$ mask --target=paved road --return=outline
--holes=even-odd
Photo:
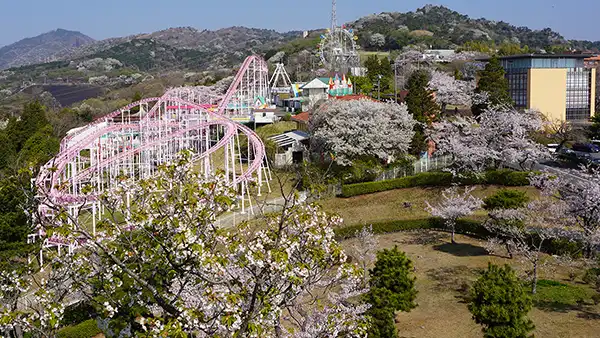
[[[232,213],[227,214],[218,218],[217,221],[220,226],[227,227],[231,227],[240,224],[241,222],[250,220],[261,215],[281,211],[285,203],[285,199],[282,197],[262,202],[258,205],[256,204],[251,208],[247,208],[243,214],[238,210]],[[306,200],[307,192],[301,192],[298,201],[303,204]]]

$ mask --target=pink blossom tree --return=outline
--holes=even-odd
[[[456,221],[460,218],[471,215],[480,208],[483,203],[482,200],[471,195],[475,187],[465,188],[464,193],[460,194],[455,186],[442,192],[442,199],[439,203],[432,205],[426,200],[427,210],[432,216],[442,218],[445,222],[446,226],[451,232],[451,240],[452,244],[456,244],[455,237],[455,231]]]
[[[435,142],[437,150],[441,155],[451,155],[454,160],[454,169],[460,172],[481,172],[490,168],[497,168],[502,165],[518,165],[524,169],[530,169],[536,162],[549,156],[548,150],[543,146],[532,139],[532,133],[541,130],[543,123],[540,113],[530,110],[520,111],[508,106],[500,106],[487,109],[480,117],[478,121],[469,117],[454,117],[435,124],[428,132],[429,137]]]
[[[472,102],[471,99],[474,93],[475,85],[475,81],[466,81],[458,80],[453,76],[450,75],[445,72],[435,70],[431,72],[431,78],[429,82],[429,89],[435,91],[435,97],[437,102],[442,107],[442,111],[445,111],[448,104],[462,106],[471,106]]]

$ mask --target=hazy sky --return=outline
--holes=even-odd
[[[131,0],[0,0],[0,11],[3,15],[0,21],[0,46],[58,28],[80,31],[96,39],[100,39],[154,31],[171,27],[191,26],[200,29],[216,29],[235,25],[274,29],[280,31],[313,29],[329,26],[331,0],[325,0]],[[568,38],[594,40],[600,40],[600,26],[596,21],[600,12],[600,0],[569,0],[565,1],[543,0],[451,0],[441,1],[393,0],[338,0],[338,22],[347,22],[368,14],[393,11],[412,11],[428,3],[440,4],[472,17],[505,21],[518,26],[527,26],[533,29],[550,27]]]

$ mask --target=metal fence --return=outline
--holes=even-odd
[[[451,163],[451,156],[437,156],[429,158],[430,157],[424,158],[413,162],[412,166],[406,167],[398,167],[391,169],[385,171],[378,176],[374,181],[380,181],[410,176],[420,173],[439,170],[448,167]]]

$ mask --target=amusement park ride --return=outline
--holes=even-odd
[[[357,51],[358,47],[355,41],[359,38],[354,35],[353,29],[346,29],[344,25],[340,26],[337,25],[337,19],[336,0],[332,0],[331,27],[327,30],[326,34],[321,35],[321,41],[318,47],[319,50],[318,55],[323,66],[332,72],[337,72],[345,74],[360,66],[360,58]]]
[[[143,99],[102,117],[87,126],[73,130],[61,141],[60,152],[41,168],[35,182],[38,192],[40,217],[53,217],[57,207],[64,207],[73,218],[87,217],[91,219],[92,233],[96,234],[96,223],[101,219],[102,207],[97,198],[103,193],[115,187],[116,178],[124,176],[137,180],[149,178],[156,174],[159,165],[174,160],[179,152],[186,149],[193,150],[200,172],[207,177],[219,170],[224,171],[226,183],[239,192],[239,206],[242,212],[253,211],[250,186],[254,186],[259,196],[265,188],[270,191],[269,180],[271,174],[266,160],[264,144],[253,130],[233,120],[251,120],[253,109],[261,106],[270,95],[268,83],[268,68],[264,59],[251,55],[244,62],[225,95],[221,97],[213,96],[196,87],[173,88],[160,97]],[[29,235],[28,241],[43,240],[43,248],[65,248],[70,251],[80,244],[78,240],[67,240],[59,236],[47,236],[43,228],[39,228],[34,234]],[[85,187],[93,187],[93,193],[86,193]]]
[[[193,150],[200,172],[207,177],[218,171],[224,171],[226,183],[239,193],[239,204],[243,214],[247,208],[253,213],[250,186],[255,186],[259,196],[264,188],[271,190],[269,184],[271,173],[266,159],[264,144],[255,132],[240,122],[251,122],[256,118],[255,110],[269,107],[272,95],[290,91],[292,83],[282,64],[277,64],[274,75],[269,80],[267,63],[261,57],[251,56],[245,60],[224,96],[211,95],[202,87],[185,87],[170,89],[163,96],[143,99],[102,117],[87,126],[71,130],[61,142],[59,153],[41,168],[34,182],[38,192],[39,203],[38,212],[40,218],[53,218],[58,208],[65,208],[74,219],[91,218],[92,233],[96,235],[96,225],[104,213],[98,196],[115,187],[116,179],[125,176],[139,181],[156,175],[159,165],[170,162],[183,150]],[[336,25],[336,1],[332,0],[331,26],[319,45],[321,61],[330,71],[344,73],[360,65],[353,31]],[[48,236],[41,226],[27,238],[29,242],[43,240],[42,249],[52,248],[73,250],[82,242],[77,239],[68,239],[56,235]],[[330,89],[336,86],[336,81],[330,80]],[[88,187],[92,187],[93,193],[87,193]],[[40,261],[43,261],[43,249],[40,253]],[[335,95],[346,95],[345,91]]]

